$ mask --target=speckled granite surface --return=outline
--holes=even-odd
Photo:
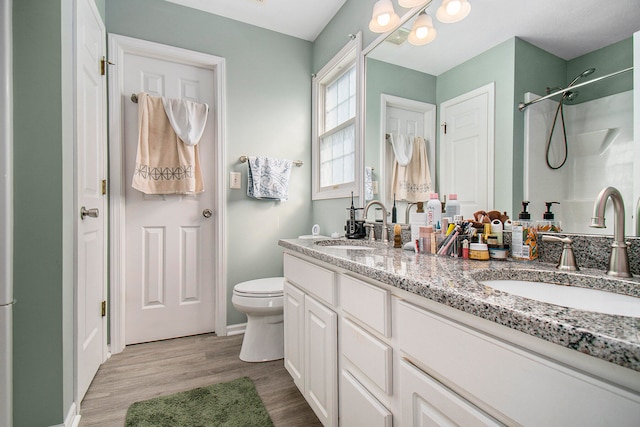
[[[543,280],[617,292],[640,297],[640,278],[613,280],[599,270],[583,269],[577,273],[558,272],[553,265],[539,262],[499,261],[478,261],[448,258],[405,251],[377,243],[373,250],[355,250],[330,248],[311,240],[286,239],[279,242],[280,246],[379,281],[398,288],[545,340],[640,372],[640,318],[610,315],[579,310],[531,300],[495,290],[478,282],[484,280],[506,278],[525,280]],[[349,245],[369,245],[365,241],[337,240]]]

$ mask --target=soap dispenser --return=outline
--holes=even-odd
[[[536,227],[539,232],[544,232],[557,233],[562,231],[560,221],[554,219],[554,215],[551,211],[552,204],[561,204],[558,202],[545,202],[546,208],[546,212],[543,213],[543,219],[536,221]]]
[[[527,260],[532,260],[537,259],[538,255],[537,236],[537,231],[531,219],[530,213],[526,211],[530,201],[522,201],[523,210],[519,215],[517,221],[513,221],[512,226],[512,256],[514,259]]]

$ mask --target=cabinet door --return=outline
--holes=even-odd
[[[393,418],[391,412],[383,405],[361,384],[350,373],[343,369],[341,373],[340,386],[340,423],[345,426],[352,427],[391,427]]]
[[[304,293],[291,284],[287,280],[284,283],[284,363],[285,367],[292,377],[299,390],[304,394],[304,297]]]
[[[501,424],[461,397],[425,373],[403,359],[400,363],[400,399],[402,403],[401,413],[402,425],[407,427],[466,426],[500,426]]]
[[[337,426],[338,391],[337,384],[337,314],[307,295],[306,294],[304,303],[305,353],[304,365],[305,379],[305,396],[308,402],[324,426]]]

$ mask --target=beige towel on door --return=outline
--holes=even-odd
[[[421,137],[415,137],[413,144],[413,150],[410,161],[404,166],[400,165],[396,159],[393,164],[393,175],[392,188],[397,200],[404,200],[411,202],[428,201],[432,188],[432,184],[425,140]]]
[[[146,194],[192,194],[199,193],[204,191],[199,159],[199,145],[186,145],[178,137],[174,131],[166,115],[161,97],[150,96],[145,93],[138,93],[138,121],[139,135],[135,169],[132,182],[132,187]]]

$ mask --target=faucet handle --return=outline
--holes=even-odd
[[[579,269],[577,264],[572,246],[572,239],[565,237],[560,237],[548,235],[543,235],[542,238],[543,241],[563,243],[563,249],[559,261],[557,265],[557,269],[565,271],[578,271]]]
[[[374,224],[372,223],[366,223],[365,222],[364,227],[369,229],[369,235],[368,239],[370,242],[374,242],[375,241],[375,237]]]

